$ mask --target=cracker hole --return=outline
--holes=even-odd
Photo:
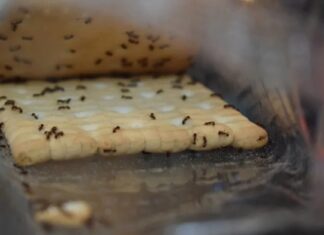
[[[180,118],[175,118],[170,121],[171,124],[175,126],[183,126],[182,121],[183,123],[183,117],[178,117]]]
[[[169,112],[174,110],[175,108],[175,107],[171,105],[166,105],[168,106],[163,106],[160,108],[158,109],[162,112]]]
[[[18,88],[20,89],[16,89],[15,92],[19,94],[26,94],[27,92],[27,90],[23,88]]]
[[[82,129],[86,131],[94,131],[98,129],[98,125],[96,124],[87,124],[89,125],[85,125],[81,126]]]
[[[197,104],[198,107],[202,109],[209,110],[213,108],[213,105],[207,102],[205,102]]]
[[[95,83],[94,86],[96,89],[103,89],[107,87],[107,85],[103,83]]]
[[[30,100],[22,100],[18,102],[24,105],[30,105],[34,103],[34,101]]]
[[[144,126],[144,124],[140,121],[135,121],[130,124],[131,128],[143,128]]]
[[[150,98],[153,98],[156,94],[157,93],[149,91],[147,92],[143,92],[142,91],[141,96],[148,99]]]
[[[194,92],[189,90],[185,90],[181,92],[181,94],[186,96],[187,97],[192,97],[194,94]]]
[[[77,112],[73,114],[78,118],[82,118],[94,116],[96,113],[95,111],[85,111],[81,112]]]
[[[115,98],[115,97],[110,95],[107,95],[102,97],[104,100],[111,100]]]
[[[46,113],[44,112],[35,112],[35,113],[38,117],[40,119],[44,118],[46,115]]]
[[[116,106],[118,107],[114,107],[113,110],[114,111],[118,113],[120,113],[124,114],[129,113],[133,111],[133,108],[129,106]]]

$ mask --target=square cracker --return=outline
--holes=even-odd
[[[124,6],[123,1],[99,0],[84,1],[76,0],[1,0],[0,46],[0,79],[10,80],[17,77],[43,80],[47,77],[69,77],[82,75],[111,74],[121,73],[126,74],[175,73],[186,70],[192,61],[197,49],[195,43],[190,41],[188,37],[184,38],[174,31],[181,22],[181,17],[172,18],[172,27],[165,28],[162,22],[154,23],[154,16],[139,22],[135,12],[130,5],[137,6],[137,1],[130,1]],[[172,14],[180,16],[184,14],[191,14],[187,11],[193,8],[191,2],[187,0],[185,4],[189,7],[173,10]],[[168,23],[171,18],[165,17]],[[183,13],[181,9],[186,9]]]
[[[166,76],[158,78],[148,77],[140,77],[131,79],[101,78],[94,80],[68,80],[52,83],[45,81],[32,81],[22,84],[1,84],[0,89],[0,121],[14,158],[18,165],[29,165],[50,160],[61,160],[87,157],[95,154],[106,155],[122,155],[139,153],[143,151],[152,153],[175,152],[186,150],[209,150],[227,146],[246,149],[258,148],[264,146],[268,139],[267,132],[262,128],[251,122],[238,111],[200,83],[194,82],[187,76]]]

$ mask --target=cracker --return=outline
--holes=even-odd
[[[69,227],[78,227],[86,223],[91,219],[92,213],[92,209],[88,203],[84,201],[69,201],[59,205],[50,205],[44,209],[35,212],[35,220],[41,223],[51,225],[57,225]]]
[[[139,27],[128,15],[118,11],[109,5],[114,1],[91,1],[96,8],[86,6],[85,1],[74,0],[44,1],[7,0],[1,7],[0,42],[0,78],[7,79],[18,77],[37,79],[43,79],[47,77],[66,77],[95,74],[124,73],[136,74],[151,73],[174,73],[185,70],[192,61],[192,57],[195,52],[193,44],[183,40],[173,33],[155,29],[148,24],[151,22],[144,22]]]
[[[15,161],[20,165],[29,165],[50,160],[62,160],[87,157],[98,153],[109,156],[135,154],[143,151],[153,153],[168,153],[177,152],[189,149],[199,151],[215,149],[227,146],[232,146],[237,148],[250,149],[261,147],[267,143],[268,137],[264,129],[251,122],[238,111],[201,84],[193,82],[188,76],[165,76],[160,78],[148,77],[140,77],[131,79],[101,78],[94,80],[70,80],[53,83],[42,81],[34,81],[23,84],[3,84],[0,88],[0,92],[3,96],[0,100],[0,121],[4,123],[3,130],[10,146]]]

